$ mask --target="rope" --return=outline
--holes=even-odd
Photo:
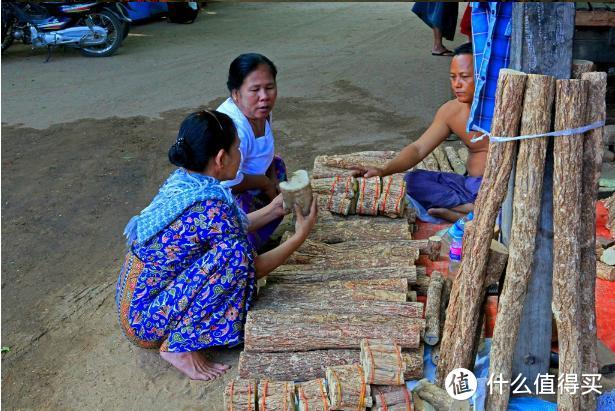
[[[263,403],[262,401],[263,410],[261,411],[266,411],[266,402],[268,387],[268,380],[265,380],[263,390],[263,399],[262,397]]]
[[[490,133],[486,132],[479,136],[475,137],[470,140],[472,143],[480,141],[486,137],[488,137],[490,142],[497,142],[497,143],[544,137],[553,137],[562,136],[581,135],[588,131],[604,126],[606,121],[601,120],[584,126],[546,133],[534,134],[511,137],[492,136]]]

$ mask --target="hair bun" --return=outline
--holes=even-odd
[[[168,153],[169,161],[173,164],[179,167],[188,168],[188,157],[185,149],[185,145],[180,143],[181,142],[177,142],[171,146]]]

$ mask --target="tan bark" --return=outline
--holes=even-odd
[[[582,79],[582,74],[590,72],[594,70],[594,62],[587,60],[573,59],[572,63],[571,76],[572,79]]]
[[[484,286],[490,247],[496,218],[506,193],[516,147],[515,142],[497,143],[490,142],[486,167],[475,207],[474,229],[464,234],[464,256],[454,282],[448,309],[441,346],[441,355],[438,369],[437,381],[441,386],[449,372],[456,368],[471,368],[473,362],[474,340],[484,295]],[[524,73],[506,69],[501,69],[499,74],[492,128],[491,133],[496,136],[514,136],[518,135],[526,77]]]
[[[615,281],[615,267],[611,266],[608,265],[600,261],[597,261],[597,268],[596,266],[597,272],[597,277],[604,280],[611,281]]]
[[[417,276],[416,283],[411,287],[416,291],[418,295],[426,296],[429,288],[430,277],[426,273],[424,267],[416,267]]]
[[[297,389],[298,407],[299,411],[328,411],[331,409],[326,390],[326,383],[323,377],[297,385]]]
[[[374,411],[404,411],[413,410],[413,402],[412,393],[408,390],[406,386],[390,386],[372,385],[372,393],[374,405],[372,409]]]
[[[463,161],[464,164],[467,164],[468,159],[469,155],[469,151],[466,147],[462,147],[458,149],[458,154],[459,158]]]
[[[376,339],[386,336],[404,348],[417,348],[420,343],[420,338],[425,326],[423,319],[328,313],[319,313],[296,310],[289,312],[280,312],[269,310],[255,310],[248,313],[245,328],[245,350],[257,352],[271,352],[302,351],[322,349],[344,349],[359,348],[361,339],[366,338]]]
[[[238,371],[239,378],[283,380],[306,381],[325,377],[326,367],[336,365],[346,365],[360,362],[360,351],[356,349],[333,349],[331,350],[319,350],[296,352],[254,352],[242,351],[239,358]]]
[[[356,213],[360,215],[369,215],[374,216],[378,214],[378,204],[382,191],[382,182],[380,177],[373,177],[367,178],[359,177],[357,180],[358,184]]]
[[[596,201],[602,162],[603,127],[586,132],[583,138],[583,143],[581,209],[581,220],[579,236],[581,250],[580,269],[581,319],[580,317],[581,333],[582,371],[585,375],[598,373],[598,366],[596,353],[597,345],[595,303],[596,259],[594,248],[596,240]],[[607,83],[606,73],[593,72],[582,74],[581,79],[588,82],[586,123],[590,124],[596,121],[605,120],[606,116],[605,96]],[[592,393],[581,397],[581,409],[593,409],[596,405],[595,393]]]
[[[405,213],[406,207],[406,202],[405,198],[406,194],[406,184],[404,178],[404,174],[396,174],[394,175],[382,177],[382,192],[378,202],[378,214],[392,218],[402,217]]]
[[[224,399],[225,409],[228,411],[256,411],[257,382],[254,380],[248,380],[238,379],[236,380],[231,380],[227,385],[224,392]]]
[[[363,368],[358,364],[348,365],[328,367],[326,372],[328,387],[329,397],[332,409],[341,410],[361,410],[372,406],[371,389],[365,378]]]
[[[453,170],[449,162],[443,147],[443,145],[439,145],[434,149],[433,154],[437,161],[440,171],[453,173]]]
[[[462,175],[465,175],[466,171],[466,167],[465,162],[461,160],[456,150],[453,147],[447,146],[444,148],[448,159],[455,173]]]
[[[583,157],[583,139],[581,135],[556,137],[554,143],[554,175],[553,200],[553,296],[552,307],[558,330],[559,346],[559,375],[582,375],[581,331],[580,322],[581,318],[580,279],[580,265],[579,224],[581,220],[581,184]],[[564,130],[581,126],[585,121],[585,107],[587,99],[587,83],[580,80],[556,80],[556,93],[555,130]],[[564,390],[558,393],[558,405],[563,410],[580,410],[580,392],[575,393]]]
[[[349,176],[339,176],[329,177],[331,178],[312,179],[311,182],[312,191],[318,195],[318,209],[332,212],[337,214],[346,215],[354,213],[357,199],[356,193],[357,187],[357,183],[356,178]]]
[[[499,302],[499,309],[493,339],[490,366],[490,375],[500,375],[507,381],[511,379],[512,367],[512,360],[519,330],[523,306],[532,271],[533,256],[542,194],[542,188],[547,142],[546,137],[520,141],[515,178],[512,227],[509,248],[509,260],[503,287]],[[551,125],[551,116],[554,94],[555,81],[553,77],[529,74],[527,79],[521,125],[521,134],[535,134],[549,132]],[[486,406],[488,410],[507,409],[509,390],[495,390],[488,397]]]
[[[318,161],[327,166],[340,168],[343,169],[351,169],[356,166],[369,167],[381,167],[383,163],[392,160],[398,153],[394,151],[364,151],[347,154],[335,155],[325,155],[317,157]]]
[[[406,370],[406,364],[402,356],[401,349],[398,345],[391,341],[363,339],[361,343],[360,363],[364,372],[364,376],[368,384],[389,385],[404,385],[404,374]]]
[[[417,379],[423,377],[424,371],[424,364],[423,360],[424,352],[424,346],[422,343],[419,348],[413,349],[402,349],[402,357],[406,365],[406,369],[404,373],[404,380]]]
[[[333,215],[331,212],[324,212],[319,214],[317,223],[310,232],[309,239],[326,243],[331,244],[348,241],[359,240],[369,238],[370,241],[403,239],[407,240],[411,239],[411,235],[407,222],[381,217],[351,216],[345,217]]]
[[[297,170],[291,175],[289,180],[287,181],[280,182],[280,190],[282,194],[284,202],[284,206],[286,210],[294,212],[294,207],[299,206],[303,216],[309,215],[313,197],[308,174],[306,170]]]
[[[279,267],[267,276],[267,283],[270,284],[280,283],[284,284],[288,283],[293,284],[319,283],[338,280],[342,281],[349,280],[362,280],[392,278],[405,278],[408,284],[412,284],[416,283],[417,277],[417,269],[425,271],[416,266],[398,267],[350,268],[331,269],[324,267],[304,264],[299,264],[295,265],[284,265]]]
[[[427,299],[425,311],[426,329],[425,327],[424,339],[425,343],[432,346],[437,344],[440,339],[440,318],[441,320],[440,312],[441,302],[443,283],[444,281],[441,273],[437,271],[432,272],[427,295]]]
[[[266,379],[260,381],[258,387],[258,399],[259,411],[275,410],[284,411],[295,411],[295,384],[291,381],[270,381]]]
[[[429,153],[422,161],[425,170],[432,171],[440,171],[440,168],[438,164],[438,161],[434,155],[434,153]]]
[[[470,409],[468,401],[455,401],[445,390],[430,382],[426,379],[422,379],[412,391],[419,396],[422,400],[427,402],[433,406],[438,411],[460,410],[465,409],[469,410]]]

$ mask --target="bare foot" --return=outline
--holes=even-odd
[[[444,208],[432,208],[428,210],[428,214],[435,217],[441,218],[450,222],[455,222],[461,218],[465,216],[465,214],[448,209]]]
[[[162,351],[160,354],[163,359],[171,364],[188,377],[193,380],[213,380],[225,373],[231,366],[207,360],[199,351],[189,352],[182,352],[178,353]]]

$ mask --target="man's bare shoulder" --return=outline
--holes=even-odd
[[[448,121],[458,117],[459,115],[463,114],[463,111],[467,109],[465,104],[460,103],[457,99],[452,99],[443,104],[438,111],[438,115],[444,120]]]

